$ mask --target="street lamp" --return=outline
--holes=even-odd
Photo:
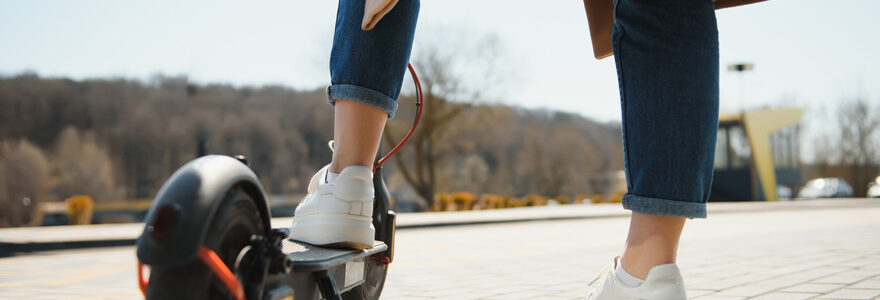
[[[745,71],[753,70],[755,64],[749,63],[737,63],[733,64],[728,64],[728,72],[735,72],[739,74],[739,101],[741,105],[741,109],[744,113],[745,109],[744,98],[744,87],[742,75]]]

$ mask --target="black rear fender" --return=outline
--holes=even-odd
[[[137,241],[137,257],[143,263],[153,265],[176,265],[195,259],[200,245],[204,244],[210,226],[225,195],[232,189],[242,189],[253,198],[257,206],[266,236],[271,229],[269,212],[266,195],[256,175],[247,165],[231,157],[218,155],[210,155],[195,159],[178,169],[163,185],[155,198],[147,214],[144,229]]]

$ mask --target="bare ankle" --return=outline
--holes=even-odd
[[[642,279],[646,278],[652,268],[659,265],[675,263],[680,236],[685,222],[685,218],[663,216],[638,213],[633,213],[625,250],[620,260],[623,267],[629,274]]]

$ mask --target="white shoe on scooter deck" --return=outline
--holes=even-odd
[[[316,173],[310,181],[308,189],[309,193],[297,207],[290,230],[290,239],[320,246],[353,248],[358,249],[368,249],[373,247],[375,230],[372,221],[374,191],[372,180],[372,170],[364,166],[350,166],[343,169],[333,181],[325,183],[329,164]]]

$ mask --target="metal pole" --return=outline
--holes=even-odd
[[[739,100],[742,112],[745,112],[744,93],[744,89],[743,74],[745,71],[749,71],[754,68],[754,64],[750,63],[737,63],[728,65],[728,71],[735,72],[739,74],[738,78],[739,84]]]

